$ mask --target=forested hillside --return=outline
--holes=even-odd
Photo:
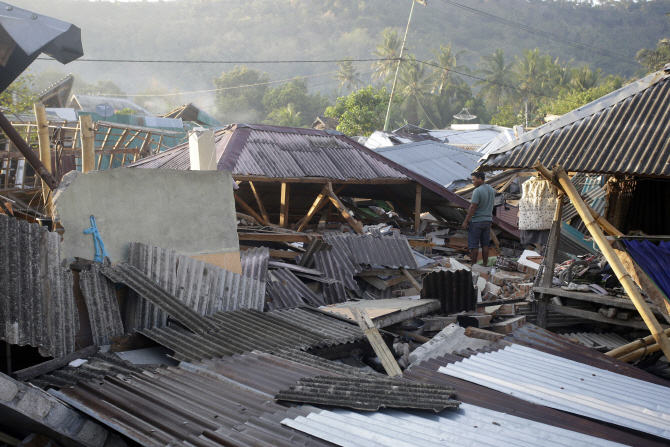
[[[410,0],[178,0],[174,1],[117,3],[76,0],[23,0],[19,6],[74,23],[82,29],[86,58],[243,61],[361,59],[371,58],[384,30],[392,27],[402,36],[411,5]],[[640,1],[614,1],[595,6],[588,2],[525,0],[459,0],[469,7],[614,53],[619,57],[606,56],[557,42],[490,19],[439,0],[429,0],[427,6],[416,5],[408,39],[409,51],[420,60],[435,59],[439,46],[451,43],[454,53],[465,49],[458,62],[473,71],[481,67],[481,58],[501,48],[508,62],[523,54],[523,50],[538,48],[542,55],[565,62],[573,60],[573,68],[586,64],[594,71],[600,67],[604,79],[608,75],[632,76],[642,67],[633,60],[640,48],[655,48],[659,40],[670,35],[669,23],[670,0]],[[48,68],[74,73],[88,83],[110,80],[126,93],[163,94],[215,89],[213,78],[240,65],[265,73],[271,81],[338,71],[337,63],[247,64],[219,65],[213,64],[135,64],[75,62],[67,66],[46,62],[35,62],[33,74]],[[161,109],[195,100],[212,113],[221,115],[213,92],[153,98],[150,107]],[[334,101],[339,83],[329,74],[308,79],[311,91],[321,91]],[[371,62],[354,62],[364,83],[373,83]],[[61,73],[36,79],[44,84]],[[461,77],[469,86],[477,79]]]

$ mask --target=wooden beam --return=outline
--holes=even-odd
[[[538,161],[534,167],[546,178],[549,173],[548,181],[556,177],[563,190],[567,194],[584,223],[625,290],[643,319],[646,326],[652,334],[666,357],[670,359],[670,341],[632,279],[619,259],[600,228],[589,209],[580,196],[565,171],[559,166],[554,167],[553,175]]]
[[[328,196],[333,204],[352,227],[356,233],[361,234],[363,233],[363,225],[359,222],[354,219],[339,199],[335,194],[332,189],[332,184],[328,183],[327,186],[327,192]]]
[[[506,190],[509,186],[515,179],[519,177],[519,173],[515,174],[509,179],[501,186],[497,189],[497,192],[501,193]]]
[[[393,355],[386,344],[383,340],[378,330],[370,318],[366,310],[360,308],[352,307],[350,309],[359,326],[363,331],[380,361],[385,370],[390,377],[402,376],[402,372]]]
[[[422,188],[421,184],[417,182],[416,185],[415,206],[414,217],[414,224],[415,234],[418,235],[420,231],[421,221],[421,204]]]
[[[52,165],[50,143],[50,138],[48,125],[48,121],[44,104],[40,103],[34,103],[34,112],[36,116],[36,120],[38,133],[38,141],[41,161],[49,172],[52,172]],[[47,186],[46,182],[42,182],[42,194],[44,205],[44,214],[48,216],[52,216],[51,199],[51,189]],[[8,174],[5,178],[9,178]]]
[[[237,195],[237,193],[234,193],[234,197],[236,202],[246,210],[248,214],[249,214],[260,223],[268,227],[269,223],[263,219],[263,217],[259,216],[248,204]]]
[[[547,288],[551,286],[553,280],[556,258],[558,250],[558,245],[562,225],[563,197],[558,200],[548,240],[546,256],[542,279],[542,287]],[[537,325],[542,328],[546,328],[547,322],[547,306],[550,296],[545,294],[540,294],[538,302]]]
[[[417,290],[418,291],[420,292],[422,288],[421,284],[419,284],[409,271],[405,268],[401,268],[401,270],[403,274]]]
[[[306,226],[312,218],[328,201],[327,187],[325,185],[324,187],[313,203],[309,210],[307,214],[301,221],[297,229],[298,232],[302,232]]]
[[[264,176],[250,175],[235,175],[232,177],[237,180],[260,182],[270,182],[274,183],[278,182],[285,183],[308,183],[325,184],[330,183],[338,185],[343,184],[353,185],[354,184],[378,184],[382,185],[387,184],[407,184],[414,183],[414,180],[408,179],[393,179],[389,178],[377,179],[349,179],[345,180],[324,178],[325,177],[310,177],[288,178],[273,178]]]
[[[392,202],[398,207],[412,220],[414,220],[414,213],[405,205],[403,201],[399,200],[389,189],[384,186],[380,186],[380,188],[387,196],[391,198]]]
[[[303,234],[293,234],[271,233],[238,233],[238,239],[241,241],[254,241],[277,242],[297,242],[310,243],[314,237],[321,237],[316,235],[310,237],[310,236]]]
[[[532,290],[537,293],[543,294],[549,297],[555,296],[583,301],[596,303],[608,306],[631,310],[636,310],[635,306],[631,300],[627,298],[623,298],[587,292],[567,291],[557,287],[536,287]],[[656,309],[652,310],[658,315],[663,315],[660,311]]]
[[[280,220],[279,225],[284,228],[288,228],[289,222],[289,211],[290,189],[290,183],[283,182],[281,183],[280,210]]]
[[[259,194],[253,182],[250,181],[249,184],[257,203],[262,216],[265,220],[266,222],[270,222],[267,212]]]
[[[92,117],[89,115],[81,115],[79,118],[79,125],[81,129],[82,163],[82,172],[86,173],[95,169],[95,133],[93,127]]]
[[[327,207],[322,214],[319,221],[317,228],[318,231],[321,232],[325,231],[327,224],[327,223],[330,219],[332,208],[332,203],[329,202]]]
[[[640,329],[647,329],[645,322],[641,321],[622,320],[615,318],[609,318],[604,316],[597,312],[593,312],[574,308],[567,306],[561,306],[550,303],[547,306],[548,310],[554,312],[562,314],[591,320],[600,322]]]

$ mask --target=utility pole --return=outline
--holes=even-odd
[[[415,3],[420,3],[425,6],[427,4],[425,0],[412,0],[412,5],[406,29],[402,44],[398,62],[395,74],[388,106],[383,130],[387,132],[389,125],[390,113],[395,91],[399,70],[403,55],[406,40],[410,24]]]

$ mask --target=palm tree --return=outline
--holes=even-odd
[[[350,92],[364,84],[360,77],[360,74],[354,66],[351,59],[347,59],[340,63],[340,69],[334,78],[340,82],[340,89],[346,84],[347,86],[347,90]]]
[[[498,48],[492,54],[488,55],[482,56],[479,64],[485,67],[475,71],[476,75],[485,76],[485,80],[480,80],[474,83],[475,86],[481,87],[479,94],[487,99],[498,108],[501,106],[503,101],[514,96],[513,89],[507,86],[513,83],[513,62],[505,63],[504,55],[502,49]]]
[[[294,103],[289,103],[286,107],[279,109],[275,109],[268,117],[266,123],[280,126],[291,127],[301,127],[302,121],[301,113],[296,111]]]
[[[440,45],[440,49],[434,51],[436,58],[436,64],[441,68],[436,68],[433,73],[434,84],[433,85],[433,92],[436,91],[440,94],[457,90],[464,84],[463,79],[455,72],[469,74],[470,70],[464,65],[458,63],[458,59],[467,52],[463,50],[453,53],[451,42],[448,46]]]
[[[396,30],[387,29],[382,32],[382,38],[381,43],[376,46],[376,50],[371,53],[380,59],[379,61],[375,61],[372,65],[374,72],[373,78],[374,77],[388,83],[389,78],[393,75],[397,67],[398,61],[392,59],[398,59],[400,54],[400,49],[403,41],[400,39]]]
[[[405,64],[403,62],[398,78],[398,84],[397,88],[399,97],[402,98],[403,103],[402,107],[404,116],[407,121],[413,124],[418,124],[422,116],[430,120],[426,109],[431,109],[431,86],[429,81],[431,76],[426,69],[426,65],[418,62],[415,56],[409,55]]]
[[[529,112],[532,112],[536,102],[535,98],[546,93],[550,85],[549,80],[548,65],[551,61],[549,56],[541,56],[539,48],[532,50],[524,48],[522,57],[516,57],[516,61],[513,68],[518,84],[518,88],[521,90],[519,98],[520,102],[526,101],[528,104]]]
[[[586,64],[578,68],[574,68],[572,71],[572,83],[576,90],[581,91],[585,91],[590,89],[596,86],[601,77],[601,70],[599,67],[594,73]]]
[[[549,81],[555,93],[559,94],[571,89],[571,83],[573,79],[572,73],[573,71],[572,67],[573,60],[566,62],[560,62],[558,56],[555,61],[549,63],[548,68]]]
[[[670,39],[666,38],[659,41],[655,50],[644,48],[638,51],[635,57],[638,62],[643,66],[647,73],[649,73],[660,70],[666,63],[670,62]]]

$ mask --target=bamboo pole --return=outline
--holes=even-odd
[[[82,172],[84,173],[95,170],[95,143],[94,145],[95,133],[93,126],[91,115],[81,115],[79,118],[79,124],[81,129],[82,165]]]
[[[636,340],[628,344],[619,347],[604,354],[609,356],[617,358],[621,358],[626,355],[634,352],[638,350],[642,350],[646,347],[648,353],[654,352],[659,350],[661,348],[655,342],[655,338],[652,335]],[[670,329],[666,329],[665,332],[666,335],[670,336]],[[655,347],[654,351],[651,347]]]
[[[34,106],[38,135],[38,140],[40,156],[41,161],[49,172],[52,172],[52,166],[50,140],[47,116],[45,106],[41,103],[35,103]],[[42,194],[44,205],[44,214],[48,216],[52,216],[51,205],[51,189],[44,180],[42,183]]]
[[[555,177],[564,191],[568,195],[587,228],[608,262],[649,329],[652,335],[661,348],[666,357],[670,359],[670,341],[666,335],[632,279],[611,246],[590,212],[588,207],[580,197],[566,173],[560,166],[556,166],[553,171]],[[552,181],[551,173],[538,161],[534,166],[547,180]]]

